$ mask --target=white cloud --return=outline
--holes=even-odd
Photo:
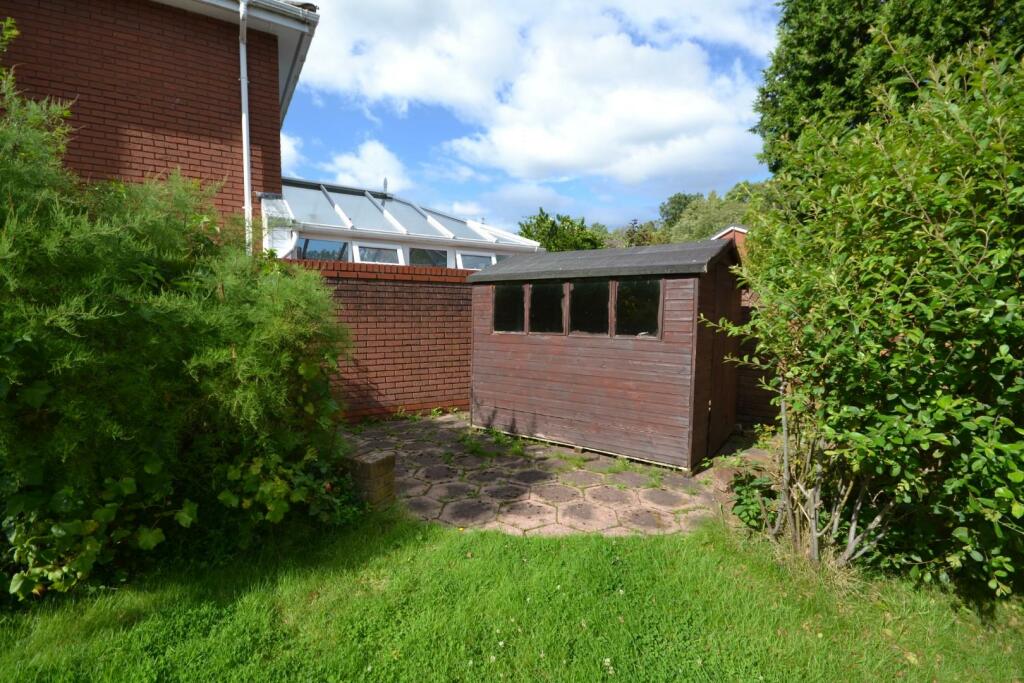
[[[282,174],[288,176],[297,176],[299,167],[306,161],[304,156],[301,151],[303,145],[303,141],[300,137],[291,135],[281,132],[280,137]]]
[[[479,203],[472,201],[454,201],[451,205],[449,210],[453,215],[466,218],[478,219],[487,213],[485,208]]]
[[[758,67],[775,44],[775,9],[768,0],[612,0],[601,4],[586,0],[524,0],[507,3],[481,3],[468,0],[384,0],[362,3],[322,0],[320,24],[303,72],[303,87],[342,95],[366,106],[385,104],[402,113],[414,102],[446,107],[478,132],[449,141],[441,150],[454,158],[437,161],[443,179],[459,182],[474,180],[481,169],[497,169],[528,185],[573,178],[598,177],[625,183],[656,182],[688,189],[705,189],[757,173],[758,139],[747,131],[755,120],[752,108]]]
[[[389,192],[400,192],[414,185],[401,160],[383,144],[376,140],[368,140],[359,145],[355,153],[335,154],[329,162],[320,165],[321,169],[332,174],[334,183],[370,189],[381,189],[385,177],[388,181]]]

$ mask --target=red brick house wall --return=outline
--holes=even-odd
[[[412,412],[438,407],[469,409],[471,347],[471,290],[464,280],[472,271],[438,268],[314,261],[300,262],[321,272],[337,303],[337,318],[349,328],[353,344],[351,358],[341,363],[335,386],[349,418],[391,414],[401,410]]]
[[[146,0],[0,0],[0,17],[13,16],[21,35],[14,40],[3,60],[6,66],[14,66],[19,90],[31,97],[53,97],[71,101],[73,132],[66,155],[67,165],[85,179],[98,180],[117,178],[136,182],[177,169],[189,177],[223,185],[214,202],[224,213],[242,213],[243,189],[238,41],[238,26]],[[280,192],[280,114],[276,36],[249,30],[248,45],[253,191]]]

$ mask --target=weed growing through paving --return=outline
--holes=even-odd
[[[664,482],[665,472],[663,469],[653,467],[648,469],[647,473],[648,477],[648,481],[645,488],[662,488]]]

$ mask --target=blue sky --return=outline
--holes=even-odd
[[[755,120],[751,103],[774,40],[775,10],[768,0],[659,0],[597,3],[586,0],[486,3],[457,0],[348,2],[320,0],[321,21],[282,131],[282,149],[285,174],[378,189],[386,175],[391,190],[430,207],[508,227],[541,207],[618,227],[632,218],[655,218],[659,202],[675,191],[724,191],[740,180],[764,179],[768,172],[755,160],[761,144],[748,130]]]

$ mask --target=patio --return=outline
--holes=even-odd
[[[720,514],[724,499],[711,470],[694,477],[668,469],[491,432],[472,430],[464,413],[362,424],[353,428],[349,436],[359,449],[392,450],[396,453],[396,496],[413,516],[461,528],[494,529],[517,535],[559,535],[588,532],[610,535],[683,533],[707,518]]]

